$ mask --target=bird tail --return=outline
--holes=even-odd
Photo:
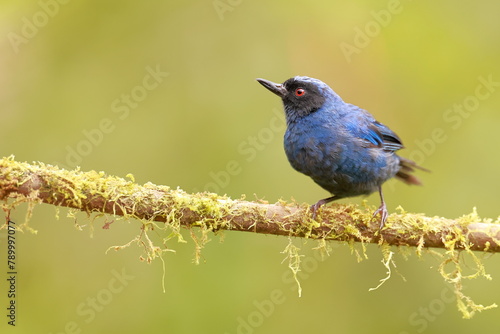
[[[431,171],[418,165],[414,161],[404,158],[400,157],[400,168],[395,177],[407,184],[422,185],[422,182],[415,176],[411,174],[417,169],[423,170],[424,171],[429,172]]]

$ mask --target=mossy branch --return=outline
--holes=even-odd
[[[379,231],[377,222],[372,220],[372,208],[360,208],[354,205],[336,204],[324,207],[317,221],[312,221],[308,206],[281,202],[274,204],[252,201],[236,200],[210,193],[189,194],[179,189],[173,189],[148,183],[140,185],[125,179],[107,175],[103,172],[83,172],[79,170],[69,171],[41,163],[28,164],[15,161],[13,157],[0,159],[0,200],[14,199],[14,203],[26,202],[43,203],[73,208],[89,213],[97,212],[144,220],[178,224],[183,227],[189,228],[196,226],[212,231],[227,230],[300,237],[304,238],[372,243],[384,243],[397,246],[434,247],[459,250],[464,249],[479,251],[500,252],[500,223],[480,219],[475,212],[457,219],[448,219],[440,217],[427,217],[421,214],[408,213],[401,211],[390,215],[385,228]]]
[[[40,202],[70,208],[99,216],[105,214],[138,219],[143,223],[142,232],[125,246],[111,247],[118,250],[136,241],[145,247],[148,262],[169,249],[156,247],[148,237],[147,230],[158,228],[172,231],[164,241],[176,236],[182,242],[181,227],[191,229],[191,235],[196,244],[196,261],[200,256],[200,250],[208,240],[207,233],[223,230],[239,231],[316,239],[325,247],[326,240],[380,244],[389,277],[393,252],[387,248],[393,246],[414,246],[418,255],[426,247],[446,248],[439,270],[444,279],[454,286],[458,307],[465,318],[471,318],[475,312],[493,308],[495,304],[485,306],[477,304],[462,293],[462,280],[480,277],[492,279],[485,271],[481,261],[472,251],[500,252],[500,223],[491,219],[480,219],[475,211],[458,219],[448,219],[440,217],[428,217],[422,214],[406,213],[402,209],[390,215],[383,229],[379,231],[379,222],[372,219],[373,208],[361,208],[355,205],[335,204],[323,207],[316,221],[312,220],[308,205],[289,204],[282,202],[271,204],[261,201],[235,200],[212,193],[189,194],[179,189],[148,183],[141,185],[135,183],[132,175],[127,175],[129,180],[94,171],[84,172],[77,170],[69,171],[41,163],[30,164],[18,162],[12,156],[0,159],[0,197],[3,209],[9,218],[11,210],[22,203],[28,203],[28,219],[33,207]],[[297,247],[289,243],[285,251],[294,275],[299,271],[300,259]],[[475,266],[473,274],[464,274],[460,259],[463,250],[473,259]],[[194,235],[192,227],[200,228],[201,238]],[[109,228],[109,220],[102,228]]]

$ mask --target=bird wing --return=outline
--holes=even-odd
[[[371,114],[361,108],[357,108],[357,113],[351,113],[345,124],[348,131],[353,135],[365,141],[367,147],[377,147],[381,148],[385,151],[392,152],[396,151],[404,147],[400,138],[391,130],[383,124],[375,120]]]
[[[404,147],[400,138],[391,130],[386,126],[382,124],[375,120],[369,128],[370,132],[377,133],[379,138],[381,138],[381,142],[380,146],[386,151],[390,151],[393,152],[403,148]]]

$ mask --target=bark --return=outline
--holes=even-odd
[[[334,204],[323,208],[314,222],[307,205],[288,204],[284,202],[272,204],[256,201],[236,200],[210,193],[189,194],[181,190],[147,183],[140,185],[128,180],[93,171],[85,172],[78,170],[69,171],[41,163],[28,164],[15,161],[13,157],[0,159],[0,200],[4,200],[4,211],[22,202],[41,203],[72,208],[90,213],[103,213],[150,221],[162,222],[187,228],[200,227],[213,231],[225,230],[352,242],[384,243],[398,246],[433,247],[460,250],[467,249],[477,251],[500,252],[500,225],[487,220],[480,219],[475,212],[456,219],[450,219],[403,212],[391,214],[384,228],[380,231],[378,220],[372,218],[373,208],[361,208],[354,205]]]

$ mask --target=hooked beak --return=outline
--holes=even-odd
[[[264,79],[259,78],[255,79],[262,85],[270,91],[282,98],[286,95],[287,92],[285,88],[282,84],[275,83]]]

